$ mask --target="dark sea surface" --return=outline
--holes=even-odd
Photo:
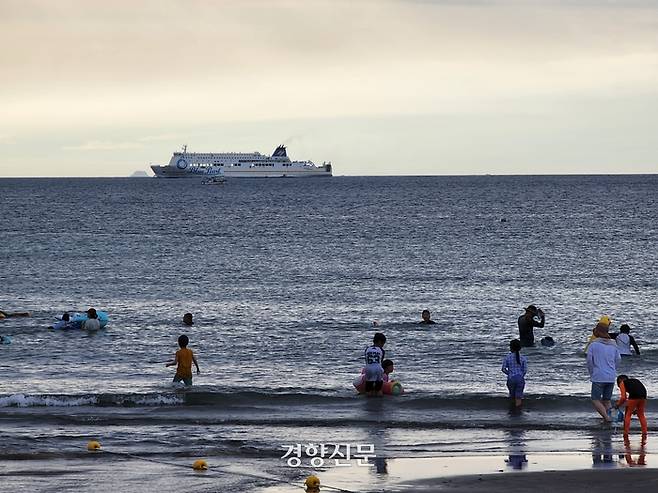
[[[144,473],[160,491],[178,491],[167,463],[188,465],[199,456],[242,472],[295,480],[309,470],[289,469],[281,458],[287,445],[298,443],[374,443],[379,456],[391,458],[471,454],[507,454],[511,446],[530,453],[591,452],[601,443],[600,425],[589,404],[589,383],[583,348],[599,316],[611,316],[614,331],[627,322],[641,347],[642,356],[624,359],[619,371],[641,378],[654,398],[658,383],[658,175],[630,176],[336,177],[330,179],[230,180],[223,186],[202,186],[196,180],[116,179],[0,179],[0,310],[32,312],[32,317],[0,320],[0,335],[9,335],[13,343],[0,346],[0,461],[8,472],[0,490],[34,489],[41,480],[28,472],[38,463],[53,474],[47,491],[85,491],[92,470],[108,491],[143,491],[130,470],[111,474],[98,464],[138,463],[111,451],[155,459]],[[550,334],[557,345],[524,349],[529,362],[524,415],[511,418],[507,412],[505,377],[499,369],[524,307],[532,303],[545,309],[546,328],[535,329],[536,339]],[[357,398],[352,385],[375,329],[387,334],[386,352],[407,392],[402,397]],[[173,357],[181,333],[186,333],[202,368],[191,390],[183,391],[170,385],[174,370],[163,365]],[[64,311],[83,311],[91,306],[110,313],[109,325],[97,333],[48,330]],[[198,491],[245,491],[245,476],[192,476],[190,484]],[[89,439],[100,439],[108,453],[91,457],[84,448]],[[417,326],[423,308],[430,309],[437,326]],[[196,315],[193,327],[182,326],[182,314],[189,311]],[[648,411],[650,429],[654,429],[653,399]],[[269,484],[250,477],[250,489]],[[622,446],[616,434],[610,442],[611,450]]]

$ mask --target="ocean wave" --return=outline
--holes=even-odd
[[[371,399],[351,393],[309,392],[283,392],[274,390],[250,391],[196,391],[190,390],[182,392],[111,393],[68,395],[64,394],[22,394],[0,395],[0,408],[53,407],[160,407],[183,406],[207,407],[213,410],[255,408],[277,408],[283,410],[290,408],[309,408],[319,407],[337,409],[358,406],[374,407],[382,406],[390,410],[409,411],[457,411],[461,410],[486,411],[505,409],[509,406],[509,398],[499,394],[468,394],[447,396],[439,394],[406,394],[402,396],[385,396],[380,399]],[[583,396],[563,396],[532,394],[526,394],[523,405],[527,410],[544,412],[561,411],[576,411],[591,407],[590,398]]]
[[[0,408],[6,408],[15,407],[19,408],[40,407],[77,407],[90,406],[109,407],[113,406],[122,407],[141,407],[164,406],[181,405],[184,401],[180,396],[173,394],[159,394],[93,394],[75,395],[53,394],[38,394],[34,395],[16,394],[0,396]]]

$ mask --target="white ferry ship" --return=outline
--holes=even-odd
[[[330,162],[326,162],[320,167],[309,161],[291,161],[287,155],[285,146],[279,145],[271,156],[263,155],[258,152],[248,153],[193,153],[187,152],[187,146],[182,146],[182,152],[175,152],[167,165],[152,165],[151,168],[157,178],[183,178],[222,175],[228,178],[262,177],[266,178],[283,177],[332,177],[332,167]]]

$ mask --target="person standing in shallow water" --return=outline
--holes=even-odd
[[[422,320],[419,323],[419,325],[427,325],[436,324],[436,322],[432,320],[431,319],[431,315],[429,310],[426,309],[422,311],[421,316]]]
[[[519,338],[522,347],[527,347],[534,346],[534,327],[543,328],[545,323],[545,316],[543,311],[534,305],[529,305],[525,310],[525,314],[518,318]]]
[[[514,402],[514,410],[519,411],[521,408],[525,385],[525,376],[527,372],[527,360],[525,356],[521,356],[520,353],[522,347],[519,339],[510,340],[510,351],[503,360],[501,371],[507,375],[507,384],[510,399]]]
[[[615,341],[610,338],[607,326],[600,323],[596,326],[594,334],[596,337],[589,346],[586,353],[587,357],[587,365],[590,377],[591,385],[591,398],[593,406],[605,422],[610,422],[611,418],[607,415],[611,405],[611,399],[613,390],[617,376],[616,368],[621,361],[621,357]]]

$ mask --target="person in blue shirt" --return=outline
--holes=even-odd
[[[525,376],[527,372],[527,359],[519,354],[522,347],[521,342],[517,339],[510,341],[510,351],[503,360],[502,368],[502,372],[507,375],[507,385],[509,392],[509,397],[514,400],[515,410],[520,410],[524,393],[525,381]]]

